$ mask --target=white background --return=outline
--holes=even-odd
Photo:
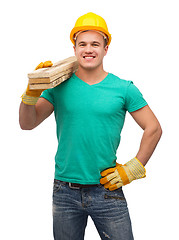
[[[132,221],[135,240],[178,239],[178,226],[177,217],[179,213],[178,204],[179,200],[178,189],[178,171],[179,167],[178,160],[178,125],[179,121],[178,106],[179,57],[179,45],[178,26],[179,18],[177,1],[173,0],[123,0],[112,1],[98,0],[54,1],[39,0],[24,1],[20,0],[12,1],[6,0],[0,8],[1,37],[0,42],[1,93],[0,95],[1,117],[0,134],[1,138],[0,181],[1,196],[0,201],[0,214],[1,224],[0,239],[7,240],[13,239],[24,240],[53,240],[52,225],[52,188],[54,172],[54,157],[57,145],[54,116],[51,116],[37,128],[32,131],[21,131],[18,122],[18,112],[20,101],[20,97],[27,85],[27,73],[32,71],[39,62],[48,60],[57,61],[73,55],[73,49],[69,38],[69,34],[79,16],[91,11],[104,17],[108,25],[109,31],[112,35],[112,41],[104,61],[105,70],[113,73],[124,79],[133,81],[143,94],[149,105],[161,123],[163,130],[163,136],[155,152],[146,167],[147,171],[147,178],[134,182],[123,188],[127,199]],[[122,135],[122,140],[118,152],[118,161],[124,163],[132,158],[138,152],[142,131],[128,113]],[[100,239],[90,218],[86,231],[85,240]]]

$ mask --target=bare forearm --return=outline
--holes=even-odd
[[[22,102],[21,101],[19,112],[19,122],[22,129],[26,130],[30,130],[34,128],[36,120],[36,112],[35,105],[29,105],[25,104]]]
[[[156,128],[152,129],[145,129],[143,135],[143,136],[141,141],[139,150],[136,156],[144,166],[145,166],[148,161],[153,153],[159,141],[162,134],[162,130],[159,124]]]
[[[50,102],[43,98],[39,98],[39,99],[35,105],[28,105],[21,102],[19,112],[19,121],[20,125],[23,130],[30,130],[36,127],[48,117],[50,116],[54,109],[52,104]]]

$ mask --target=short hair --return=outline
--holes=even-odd
[[[104,47],[106,47],[108,42],[108,39],[106,38],[104,38]]]

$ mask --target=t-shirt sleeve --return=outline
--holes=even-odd
[[[125,107],[128,112],[132,112],[137,110],[147,105],[147,103],[143,97],[142,93],[139,90],[133,83],[134,82],[130,81],[129,82],[127,89],[125,103]]]
[[[48,90],[44,90],[42,93],[40,97],[42,97],[49,101],[54,107],[54,98],[53,89],[46,89]]]

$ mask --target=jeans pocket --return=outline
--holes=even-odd
[[[55,193],[59,191],[61,187],[61,184],[59,180],[59,182],[55,181],[54,180],[53,189],[53,193]]]
[[[118,189],[114,191],[112,191],[105,189],[106,191],[104,195],[104,199],[108,199],[111,200],[109,199],[113,200],[111,199],[116,200],[126,201],[124,194],[122,190],[122,188],[121,188],[119,189]]]
[[[125,201],[125,197],[114,195],[109,194],[111,195],[107,194],[105,194],[104,197],[106,199],[110,199],[121,200]]]

